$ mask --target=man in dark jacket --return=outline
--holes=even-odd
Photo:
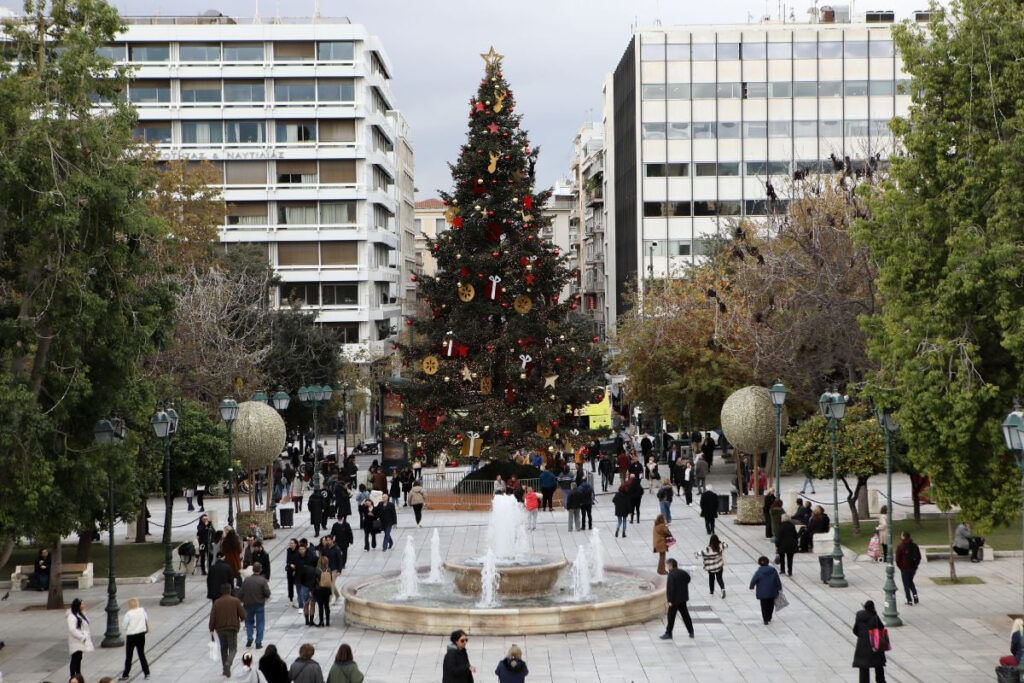
[[[541,510],[546,509],[553,512],[553,494],[557,487],[557,479],[554,473],[544,468],[539,475],[539,482],[542,495],[542,501]]]
[[[243,580],[241,590],[241,598],[245,611],[245,621],[247,640],[246,647],[251,647],[253,643],[254,630],[256,647],[261,650],[265,624],[265,604],[271,595],[271,591],[268,580],[260,573],[263,567],[259,562],[254,562],[253,567],[254,573]]]
[[[231,677],[231,668],[237,649],[237,639],[240,626],[246,619],[246,613],[242,602],[231,594],[231,578],[220,587],[218,598],[213,602],[208,623],[211,639],[215,632],[219,641],[223,676]],[[212,569],[208,577],[214,573]]]
[[[468,635],[460,629],[453,632],[450,637],[451,643],[448,647],[442,664],[442,683],[473,683],[474,679],[473,675],[476,671],[475,667],[470,665],[466,645],[468,641]]]
[[[329,562],[328,567],[331,574],[331,588],[336,602],[340,597],[340,593],[335,583],[336,579],[341,575],[341,551],[335,543],[333,536],[328,535],[323,538],[323,543],[322,556],[327,557]]]
[[[798,542],[798,537],[796,528],[788,515],[783,514],[781,516],[776,535],[776,548],[780,558],[780,564],[779,569],[780,573],[787,573],[791,578],[793,569],[793,557],[797,550]]]
[[[257,539],[253,542],[252,563],[255,572],[255,567],[256,563],[260,563],[261,569],[258,573],[262,574],[269,582],[271,572],[269,555],[263,547],[262,541]]]
[[[634,523],[634,517],[637,524],[640,520],[640,509],[643,495],[644,495],[643,485],[640,478],[636,474],[631,474],[628,483],[628,491],[632,507],[630,513],[630,523]]]
[[[310,515],[310,521],[314,529],[314,536],[319,537],[319,533],[323,522],[324,499],[319,496],[317,492],[313,492],[310,496],[307,505],[307,509]]]
[[[207,577],[207,596],[211,601],[215,601],[221,597],[221,586],[224,584],[233,584],[233,573],[230,566],[225,562],[223,553],[218,553],[216,560],[210,567]]]
[[[344,569],[347,564],[348,547],[354,543],[354,539],[353,532],[349,524],[347,520],[334,523],[331,529],[331,534],[334,539],[334,544],[338,549],[340,556],[340,566],[339,571]]]
[[[595,473],[601,455],[599,439],[595,438],[588,448],[588,455],[591,466],[591,471]]]
[[[594,501],[594,491],[590,482],[584,479],[577,487],[577,497],[581,515],[580,530],[586,529],[593,530],[592,513],[592,509]]]
[[[710,535],[715,533],[715,524],[718,513],[719,501],[718,497],[713,491],[711,486],[707,485],[699,500],[700,510],[700,516],[705,519],[706,532]]]
[[[902,582],[906,596],[906,605],[919,604],[919,599],[914,581],[915,575],[922,558],[918,545],[913,542],[909,532],[903,531],[900,542],[895,551],[895,563],[900,570]]]
[[[687,629],[689,635],[692,639],[695,635],[691,618],[688,612],[688,586],[691,577],[688,572],[678,568],[677,559],[669,558],[666,563],[669,570],[667,575],[666,592],[668,607],[666,632],[660,638],[664,640],[672,640],[672,633],[675,621],[676,612],[679,612]]]
[[[213,525],[208,515],[203,514],[200,519],[197,525],[197,543],[201,569],[203,575],[207,575],[207,566],[213,564],[213,547],[212,538],[214,531]]]
[[[382,552],[385,552],[395,544],[391,536],[391,530],[397,523],[397,511],[394,505],[390,500],[388,495],[385,494],[375,509],[375,515],[377,519],[381,520],[382,527],[384,534],[382,544]]]
[[[610,486],[612,486],[614,481],[615,464],[610,455],[598,455],[598,467],[601,477],[602,492],[608,492]]]

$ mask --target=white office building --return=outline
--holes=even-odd
[[[391,66],[380,40],[346,19],[242,20],[210,12],[196,17],[126,17],[127,32],[105,49],[106,55],[135,69],[126,95],[139,111],[138,135],[157,146],[162,159],[209,160],[220,172],[229,214],[221,231],[222,242],[260,244],[282,281],[272,303],[283,306],[294,300],[316,313],[319,322],[336,330],[350,355],[367,358],[390,352],[390,340],[401,323],[402,299],[412,291],[409,277],[415,256],[412,212],[413,150],[407,139],[407,125],[396,109],[391,89]]]
[[[855,172],[871,162],[883,168],[893,146],[888,121],[908,110],[907,80],[889,32],[895,18],[891,12],[871,12],[851,23],[848,8],[825,8],[809,22],[638,29],[605,87],[603,180],[609,245],[604,258],[607,290],[603,313],[611,334],[628,282],[677,275],[685,264],[699,261],[705,238],[739,217],[757,218],[784,209],[793,178],[848,166]]]

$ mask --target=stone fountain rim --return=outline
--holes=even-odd
[[[529,572],[540,570],[563,569],[571,564],[566,557],[559,558],[545,555],[534,555],[538,557],[553,560],[530,564],[502,564],[502,560],[495,558],[495,564],[500,572],[514,573],[518,571]],[[468,572],[481,571],[484,564],[465,564],[464,559],[476,559],[480,556],[461,556],[451,560],[445,560],[442,564],[445,568],[449,567],[461,571]]]

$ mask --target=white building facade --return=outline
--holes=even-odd
[[[855,173],[870,163],[883,167],[894,148],[888,121],[909,109],[908,79],[893,46],[890,15],[872,16],[872,23],[761,24],[666,28],[636,31],[616,69],[605,84],[604,204],[608,236],[604,262],[607,275],[603,314],[611,335],[631,280],[642,289],[644,278],[675,276],[701,256],[705,239],[737,219],[785,210],[787,193],[794,178],[849,166]],[[835,17],[822,15],[823,23]]]
[[[412,224],[413,155],[406,124],[396,109],[391,89],[391,64],[378,39],[345,19],[307,19],[260,23],[212,14],[196,17],[128,17],[126,32],[104,50],[105,56],[134,68],[127,95],[139,112],[138,136],[156,145],[162,159],[204,160],[213,164],[221,175],[228,214],[220,233],[222,242],[259,244],[282,281],[271,302],[282,307],[294,302],[316,313],[318,322],[335,330],[350,356],[363,349],[372,357],[390,351],[390,341],[401,322],[403,296],[410,292],[409,274],[401,274],[414,263]]]

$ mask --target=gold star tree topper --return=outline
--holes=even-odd
[[[494,74],[501,70],[501,62],[505,55],[498,54],[492,45],[490,48],[488,53],[482,53],[480,56],[484,59],[487,73],[490,74]]]

